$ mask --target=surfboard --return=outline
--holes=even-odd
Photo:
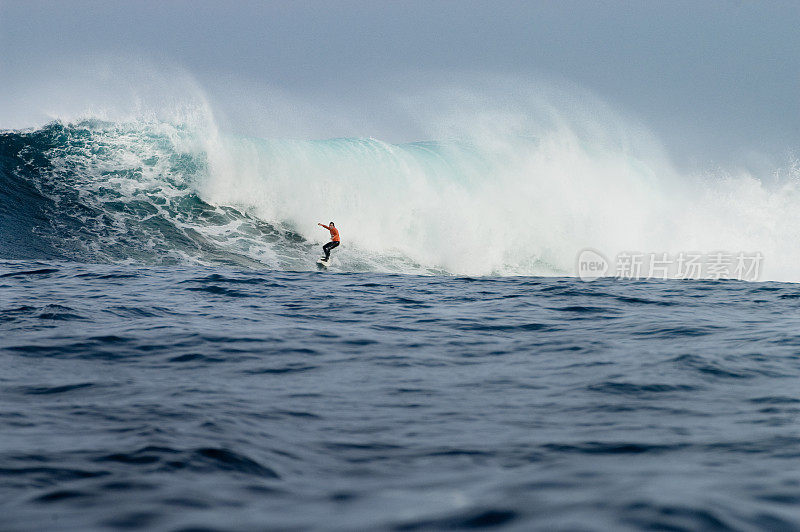
[[[319,259],[317,262],[318,268],[321,269],[328,269],[329,263],[330,262],[323,260],[325,259]]]

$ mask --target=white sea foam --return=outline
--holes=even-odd
[[[219,137],[210,148],[210,174],[199,186],[200,193],[210,203],[236,206],[266,220],[288,224],[310,241],[323,242],[327,235],[314,224],[334,219],[343,235],[342,257],[399,255],[422,267],[469,275],[574,274],[574,260],[580,250],[591,246],[612,257],[621,251],[661,252],[701,251],[760,252],[765,256],[763,278],[800,279],[796,245],[799,170],[796,163],[763,181],[744,171],[721,171],[683,175],[673,167],[651,136],[637,137],[643,129],[611,114],[608,128],[601,123],[578,123],[572,117],[551,112],[548,126],[537,124],[524,134],[524,123],[535,123],[531,115],[505,117],[511,127],[504,131],[494,112],[490,128],[477,117],[475,130],[460,128],[461,135],[435,143],[393,145],[376,139],[338,139],[323,141],[281,141]],[[375,268],[393,270],[397,265],[377,258]]]
[[[81,194],[102,195],[110,189],[127,201],[147,199],[158,214],[198,247],[169,250],[169,235],[145,230],[148,253],[172,253],[189,260],[215,262],[219,258],[207,248],[216,248],[272,268],[311,269],[317,249],[328,237],[315,223],[336,220],[344,243],[335,253],[342,269],[477,275],[574,275],[575,258],[582,249],[594,248],[611,257],[622,251],[659,252],[701,251],[760,252],[764,255],[763,279],[800,280],[800,254],[797,250],[800,166],[794,160],[767,176],[730,168],[688,173],[677,170],[656,138],[645,127],[576,87],[516,80],[439,82],[435,89],[405,88],[385,97],[386,106],[418,132],[422,142],[391,142],[370,136],[322,139],[241,137],[218,127],[212,105],[189,75],[177,76],[182,98],[145,98],[120,113],[102,112],[112,122],[95,127],[95,139],[106,151],[98,155],[92,145],[51,157],[77,166],[84,180],[75,186]],[[181,198],[193,193],[221,212],[220,222],[179,212]],[[116,225],[128,230],[155,215],[132,215],[123,209],[110,214]],[[280,236],[267,241],[253,226],[261,221],[301,240]],[[103,233],[90,245],[99,253],[114,246],[116,236]],[[185,174],[169,160],[183,153],[199,166]],[[263,110],[267,122],[271,113],[285,118],[290,110],[274,107]]]

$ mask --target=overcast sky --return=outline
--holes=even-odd
[[[800,2],[674,1],[599,2],[595,1],[320,1],[316,2],[176,1],[74,1],[0,0],[0,98],[0,127],[20,127],[21,116],[36,116],[35,102],[20,99],[20,86],[33,86],[55,62],[113,54],[178,65],[192,74],[213,100],[226,90],[221,80],[276,87],[291,95],[352,95],[390,79],[424,77],[428,72],[487,72],[564,80],[586,89],[648,125],[677,157],[716,160],[752,151],[781,155],[800,146]],[[8,101],[17,94],[20,106]]]

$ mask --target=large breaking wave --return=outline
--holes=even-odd
[[[38,129],[0,132],[0,259],[31,258],[154,264],[198,263],[296,270],[311,269],[327,234],[315,224],[335,219],[344,241],[335,254],[341,271],[510,275],[572,274],[576,254],[587,246],[612,254],[626,249],[650,252],[692,250],[760,251],[764,254],[767,278],[800,279],[800,254],[795,250],[800,224],[797,167],[770,176],[770,184],[748,175],[681,176],[662,157],[652,157],[621,142],[598,141],[564,127],[538,131],[536,135],[490,133],[436,141],[394,144],[371,138],[315,140],[260,139],[223,135],[215,130],[154,120],[119,122],[85,120],[72,123],[54,122]]]

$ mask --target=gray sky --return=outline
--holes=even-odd
[[[649,126],[677,159],[702,164],[727,161],[744,162],[755,152],[782,157],[800,145],[800,2],[674,1],[597,2],[593,1],[320,1],[316,2],[178,1],[74,1],[0,0],[0,115],[0,127],[20,127],[26,116],[37,117],[36,100],[22,98],[23,88],[46,82],[52,91],[58,80],[45,79],[55,63],[112,54],[180,66],[192,74],[213,100],[224,101],[227,114],[252,116],[253,111],[236,110],[233,85],[270,86],[304,98],[365,98],[389,79],[424,79],[429,73],[492,72],[506,75],[564,80],[586,89]]]

